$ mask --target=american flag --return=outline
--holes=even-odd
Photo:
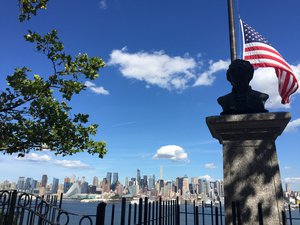
[[[250,26],[241,20],[242,33],[243,37],[243,59],[248,61],[252,64],[254,68],[265,67],[273,67],[277,76],[278,80],[279,88],[279,93],[282,99],[282,104],[286,104],[290,102],[289,97],[292,94],[298,89],[298,84],[297,79],[292,70],[290,66],[277,51],[271,45],[264,37],[257,32]]]

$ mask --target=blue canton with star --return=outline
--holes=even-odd
[[[271,46],[271,44],[261,35],[250,26],[247,24],[243,22],[242,25],[243,23],[244,34],[245,44],[255,42],[260,42]]]

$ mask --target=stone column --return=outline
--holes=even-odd
[[[258,204],[261,204],[264,224],[282,225],[282,211],[284,210],[283,195],[281,180],[275,144],[275,140],[283,131],[291,117],[289,113],[283,112],[277,113],[268,113],[246,114],[215,116],[207,117],[206,122],[213,137],[219,140],[223,147],[223,168],[224,180],[225,202],[225,217],[226,225],[232,225],[232,202],[236,202],[239,206],[242,225],[251,225],[258,224]]]

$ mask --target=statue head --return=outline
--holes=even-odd
[[[227,80],[230,82],[233,87],[233,88],[248,89],[249,84],[253,77],[254,71],[254,69],[250,62],[243,60],[239,59],[235,59],[230,65],[227,71],[226,77],[227,75]]]
[[[224,96],[218,98],[218,103],[222,106],[223,110],[222,115],[231,114],[261,113],[268,112],[264,107],[265,102],[268,98],[268,95],[254,90],[253,91],[249,84],[253,77],[254,69],[250,62],[239,59],[235,59],[230,65],[227,71],[227,79],[233,87],[232,92]]]

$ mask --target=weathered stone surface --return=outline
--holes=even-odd
[[[280,112],[282,113],[266,113],[218,116],[206,117],[207,124],[214,138],[218,139],[223,146],[223,168],[224,178],[225,200],[226,225],[232,225],[232,202],[239,202],[241,215],[242,224],[249,225],[258,224],[258,203],[262,204],[264,224],[268,224],[277,225],[282,224],[283,196],[280,174],[275,144],[275,140],[283,131],[290,119],[290,113]]]

